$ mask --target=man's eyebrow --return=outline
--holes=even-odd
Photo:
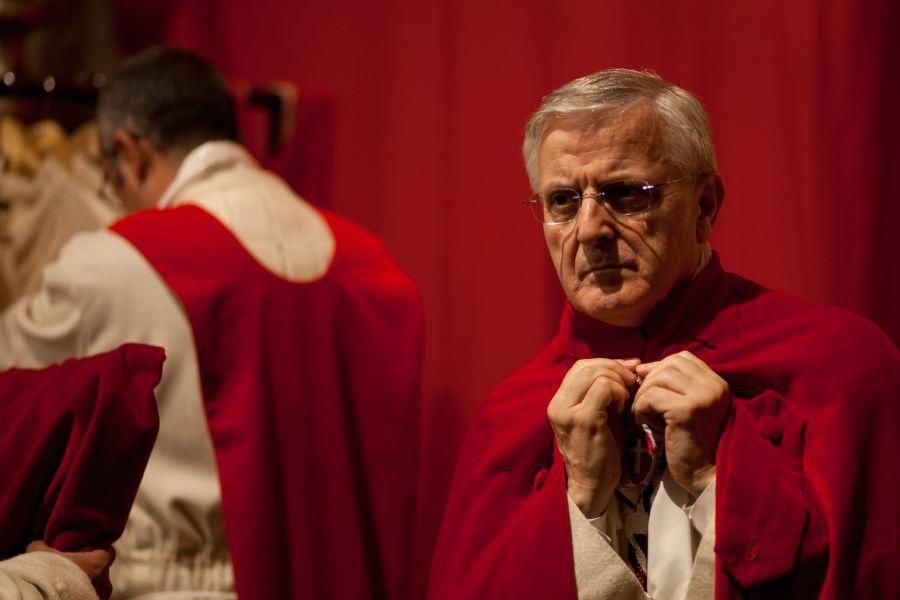
[[[552,180],[545,185],[540,187],[544,189],[573,188],[578,186],[575,184],[570,181],[566,181],[561,179]]]

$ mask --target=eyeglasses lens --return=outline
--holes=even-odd
[[[640,213],[649,209],[652,203],[654,186],[642,181],[618,181],[599,186],[596,192],[586,192],[582,194],[575,189],[561,188],[550,190],[535,198],[536,202],[531,205],[536,220],[549,224],[565,223],[576,219],[584,197],[593,197],[605,204],[612,211],[621,215],[630,215]]]
[[[652,202],[652,186],[642,182],[615,182],[601,186],[599,192],[605,202],[614,212],[624,215],[636,214],[647,210]]]
[[[561,223],[574,219],[578,212],[581,202],[581,198],[577,191],[573,189],[556,189],[550,191],[541,197],[539,203],[535,205],[536,211],[536,215],[538,219],[547,223]]]

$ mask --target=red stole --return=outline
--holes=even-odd
[[[576,598],[564,473],[546,416],[546,406],[575,359],[591,357],[659,359],[684,349],[694,353],[728,381],[736,399],[717,452],[716,597],[879,597],[898,587],[887,562],[897,565],[900,523],[893,503],[900,493],[900,478],[894,464],[900,454],[900,439],[893,430],[900,421],[900,357],[891,342],[869,322],[839,310],[815,306],[767,290],[736,276],[723,273],[716,256],[700,275],[657,307],[640,329],[611,327],[566,308],[557,337],[525,366],[501,384],[480,408],[462,449],[433,565],[429,596],[434,599],[503,598]]]
[[[314,282],[299,284],[282,279],[261,266],[223,225],[197,206],[185,205],[174,209],[139,212],[113,225],[113,230],[137,247],[179,299],[189,319],[195,342],[208,424],[214,444],[222,490],[223,515],[240,598],[406,598],[411,554],[419,409],[422,321],[419,299],[414,286],[375,238],[340,217],[325,215],[336,240],[336,253],[327,272]]]
[[[159,347],[130,344],[108,353],[63,363],[40,370],[14,369],[0,373],[0,458],[0,559],[24,552],[29,541],[42,540],[61,551],[77,551],[110,546],[122,533],[158,430],[158,416],[153,390],[160,379],[164,354]],[[101,599],[110,596],[109,574],[105,572],[93,582]]]

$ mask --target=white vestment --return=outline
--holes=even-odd
[[[98,597],[87,575],[73,562],[63,556],[50,552],[38,551],[19,555],[0,562],[0,600],[97,600]]]
[[[647,594],[624,559],[626,541],[622,534],[625,508],[615,496],[603,516],[588,520],[569,498],[569,510],[576,578],[579,600],[628,599],[678,600],[712,598],[715,494],[715,481],[694,501],[689,494],[675,484],[666,470],[652,499],[648,525]]]

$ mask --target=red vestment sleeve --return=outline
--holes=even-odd
[[[746,588],[784,576],[794,568],[798,548],[809,518],[808,504],[803,492],[802,471],[802,453],[805,422],[794,413],[777,393],[768,391],[750,400],[736,399],[733,413],[721,438],[717,460],[716,489],[716,514],[718,574],[722,578],[727,570],[741,587]],[[717,585],[718,590],[728,589],[724,581]],[[766,489],[767,494],[759,494],[760,488]]]
[[[72,361],[40,370],[15,369],[0,373],[0,475],[3,496],[0,502],[0,556],[5,558],[25,551],[25,546],[33,540],[45,540],[50,546],[66,552],[110,546],[122,533],[156,436],[159,419],[153,390],[160,379],[164,353],[158,347],[130,344],[108,353]],[[93,582],[100,597],[108,597],[110,588],[106,572]]]
[[[549,364],[544,353],[499,387],[486,402],[475,418],[460,456],[434,559],[429,587],[429,597],[433,600],[460,600],[486,598],[544,599],[575,600],[576,593],[564,469],[556,452],[545,408],[572,361]]]
[[[771,340],[757,356],[769,364],[766,376],[751,377],[732,360],[711,361],[715,370],[731,381],[733,389],[768,387],[766,391],[747,400],[736,399],[736,412],[721,440],[717,458],[716,543],[716,599],[747,597],[749,590],[776,597],[859,598],[889,597],[900,589],[895,577],[900,565],[900,521],[896,514],[896,499],[900,493],[900,475],[895,463],[900,455],[900,440],[893,429],[900,420],[900,357],[890,341],[870,323],[837,310],[819,308],[780,316],[776,305],[768,305],[758,318],[745,309],[744,324],[753,326],[754,335]]]

